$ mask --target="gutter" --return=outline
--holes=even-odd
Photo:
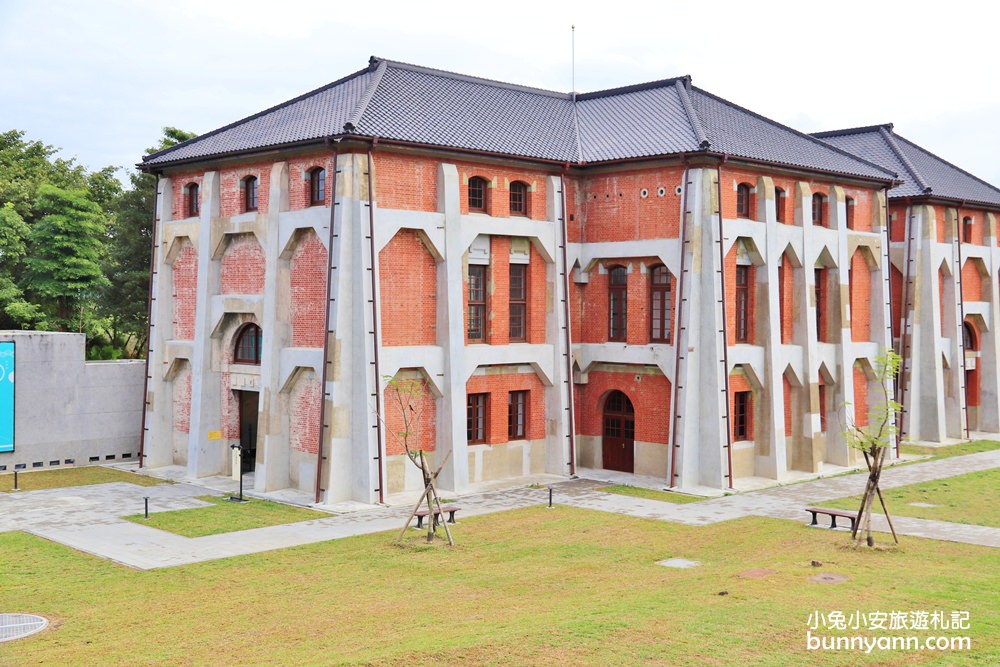
[[[154,300],[153,281],[156,274],[157,258],[157,224],[158,220],[157,209],[160,175],[157,171],[155,178],[151,232],[150,266],[147,303],[146,358],[143,388],[143,408],[141,422],[139,457],[139,468],[144,468],[145,449],[147,429],[147,412],[151,409],[148,393],[148,385],[150,377],[150,362],[152,354],[153,304]]]
[[[325,307],[323,351],[323,364],[321,382],[321,399],[319,420],[315,491],[315,502],[320,504],[322,496],[322,477],[325,459],[324,452],[326,418],[328,371],[331,364],[330,356],[330,322],[333,282],[332,278],[334,255],[334,243],[337,236],[335,232],[336,211],[338,204],[337,199],[338,147],[334,140],[327,139],[327,146],[332,150],[331,198],[326,279],[326,302]]]

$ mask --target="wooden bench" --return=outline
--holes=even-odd
[[[456,524],[455,513],[462,508],[455,506],[444,506],[440,508],[434,507],[432,512],[426,509],[421,509],[414,513],[417,518],[417,528],[422,529],[423,519],[433,512],[434,527],[437,528],[440,513],[448,513],[447,523]]]
[[[810,512],[812,519],[810,526],[817,526],[817,516],[820,514],[830,516],[831,520],[830,530],[837,528],[837,517],[844,518],[849,520],[852,533],[854,532],[857,515],[853,512],[829,508],[815,507],[806,507],[805,511]]]

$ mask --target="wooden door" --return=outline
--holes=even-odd
[[[620,471],[630,473],[634,473],[634,411],[630,400],[621,391],[612,391],[605,400],[603,418],[602,457],[604,469]]]

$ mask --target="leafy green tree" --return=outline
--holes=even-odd
[[[29,236],[29,253],[26,258],[25,292],[44,312],[49,323],[61,330],[83,330],[88,320],[92,318],[93,302],[99,290],[108,283],[103,273],[101,263],[105,248],[106,219],[98,205],[89,199],[86,190],[65,190],[46,183],[38,187],[35,208],[43,217],[32,226]]]

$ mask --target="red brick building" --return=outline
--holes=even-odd
[[[442,487],[460,491],[478,482],[598,467],[655,476],[674,486],[727,488],[741,477],[779,478],[857,461],[841,435],[846,418],[866,418],[876,356],[892,344],[886,192],[899,183],[895,170],[768,120],[694,87],[687,77],[586,94],[564,94],[506,84],[373,58],[367,68],[310,93],[144,159],[142,168],[159,176],[145,465],[185,465],[193,477],[231,471],[230,445],[245,443],[256,489],[308,489],[320,501],[381,501],[386,494],[420,488],[419,473],[405,461],[390,378],[415,378],[426,391],[410,406],[418,416],[409,441],[443,464]]]

